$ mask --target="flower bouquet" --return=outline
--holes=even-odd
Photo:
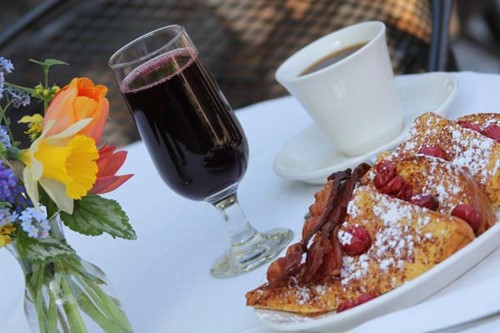
[[[95,85],[89,78],[75,78],[63,88],[49,84],[48,75],[51,66],[66,64],[58,60],[32,61],[40,65],[44,74],[44,81],[31,88],[16,85],[6,81],[6,77],[15,70],[10,60],[0,57],[0,246],[6,247],[19,262],[25,275],[25,310],[32,329],[41,332],[85,332],[89,331],[132,332],[131,327],[117,299],[111,292],[105,274],[96,266],[80,258],[67,242],[63,233],[62,225],[82,234],[94,236],[106,233],[114,237],[135,239],[135,233],[125,213],[116,201],[104,198],[99,195],[113,190],[129,179],[132,175],[115,175],[126,159],[126,151],[115,152],[115,147],[100,143],[104,125],[108,117],[109,103],[106,98],[107,88],[102,85]],[[18,126],[25,126],[23,133],[30,145],[26,147],[20,147],[7,112],[29,104],[32,99],[39,100],[44,112],[22,117]]]

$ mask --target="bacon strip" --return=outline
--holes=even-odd
[[[296,276],[302,284],[325,280],[339,274],[342,267],[342,254],[340,244],[337,237],[338,229],[346,216],[347,206],[355,186],[359,180],[370,168],[369,164],[362,163],[352,173],[350,169],[332,174],[327,180],[334,182],[320,217],[312,216],[305,224],[301,241],[290,246],[285,257],[278,258],[270,266],[267,273],[269,288],[283,286],[291,276]],[[305,262],[302,263],[303,254],[307,254]],[[313,240],[308,249],[311,238]]]
[[[306,247],[313,235],[317,233],[328,221],[331,213],[334,210],[336,202],[340,196],[341,185],[343,181],[347,180],[351,176],[351,171],[352,170],[348,169],[343,171],[337,172],[328,177],[328,180],[332,180],[333,184],[332,189],[328,198],[326,206],[317,225],[313,228],[311,232],[304,237],[301,242]]]
[[[300,280],[302,284],[315,283],[325,280],[333,276],[339,275],[342,267],[342,251],[337,236],[340,225],[346,218],[347,206],[351,198],[355,186],[361,177],[369,170],[370,166],[366,164],[361,164],[351,173],[348,168],[348,178],[341,182],[336,190],[336,195],[329,200],[328,208],[332,207],[325,215],[325,220],[317,234],[315,239],[310,249],[307,253],[305,268]]]

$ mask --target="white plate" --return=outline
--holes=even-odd
[[[275,158],[274,169],[276,173],[286,179],[297,180],[313,184],[323,184],[328,176],[336,171],[354,167],[361,163],[369,160],[375,155],[383,151],[393,148],[405,140],[414,119],[425,112],[434,112],[445,117],[456,94],[458,84],[456,78],[450,73],[435,73],[419,74],[400,76],[395,78],[398,93],[401,99],[404,116],[404,128],[398,136],[389,142],[363,155],[352,157],[345,156],[335,151],[335,147],[326,140],[314,123],[306,128],[284,146]]]
[[[414,305],[435,293],[469,270],[497,248],[500,242],[500,211],[497,211],[497,223],[491,228],[464,248],[420,276],[395,289],[368,302],[338,314],[334,312],[317,317],[311,318],[283,312],[266,310],[255,310],[257,318],[266,326],[272,329],[283,331],[342,332],[350,329],[376,317]]]

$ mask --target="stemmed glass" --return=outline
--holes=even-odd
[[[109,62],[141,136],[163,181],[173,190],[180,195],[193,200],[203,200],[213,205],[221,214],[228,228],[230,236],[230,249],[219,258],[211,268],[212,275],[216,277],[232,277],[251,270],[275,258],[294,236],[289,229],[275,229],[263,234],[251,226],[240,207],[237,198],[237,187],[246,170],[248,161],[248,144],[244,133],[230,106],[212,76],[202,63],[197,50],[182,26],[170,25],[150,32],[125,45],[110,58]]]

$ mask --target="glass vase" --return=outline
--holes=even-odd
[[[97,266],[81,258],[75,253],[59,256],[52,260],[45,261],[41,263],[31,261],[21,256],[14,242],[6,246],[19,263],[24,273],[25,279],[25,289],[24,308],[27,319],[33,332],[47,333],[58,332],[64,333],[97,332],[134,332],[125,314],[121,308],[120,302],[114,295],[105,273]],[[60,239],[64,239],[60,219],[58,215],[50,219],[51,229],[49,237]]]

